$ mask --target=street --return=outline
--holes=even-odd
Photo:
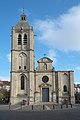
[[[71,109],[59,110],[52,110],[50,111],[51,110],[43,111],[0,111],[0,120],[80,120],[80,108],[75,108]]]

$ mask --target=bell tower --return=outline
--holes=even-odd
[[[16,26],[12,27],[12,34],[11,55],[11,99],[10,97],[11,104],[15,104],[21,102],[22,100],[26,100],[29,103],[34,102],[34,36],[33,27],[28,24],[27,19],[25,14],[24,13],[20,15],[21,19],[20,22],[17,23]]]

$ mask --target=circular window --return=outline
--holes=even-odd
[[[46,76],[45,75],[42,79],[43,82],[45,83],[49,81],[49,78]]]

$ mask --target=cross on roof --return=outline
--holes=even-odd
[[[46,54],[44,54],[44,57],[46,57]]]
[[[23,15],[24,13],[24,6],[22,9]]]

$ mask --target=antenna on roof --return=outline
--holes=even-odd
[[[24,6],[22,9],[22,13],[24,14]]]

